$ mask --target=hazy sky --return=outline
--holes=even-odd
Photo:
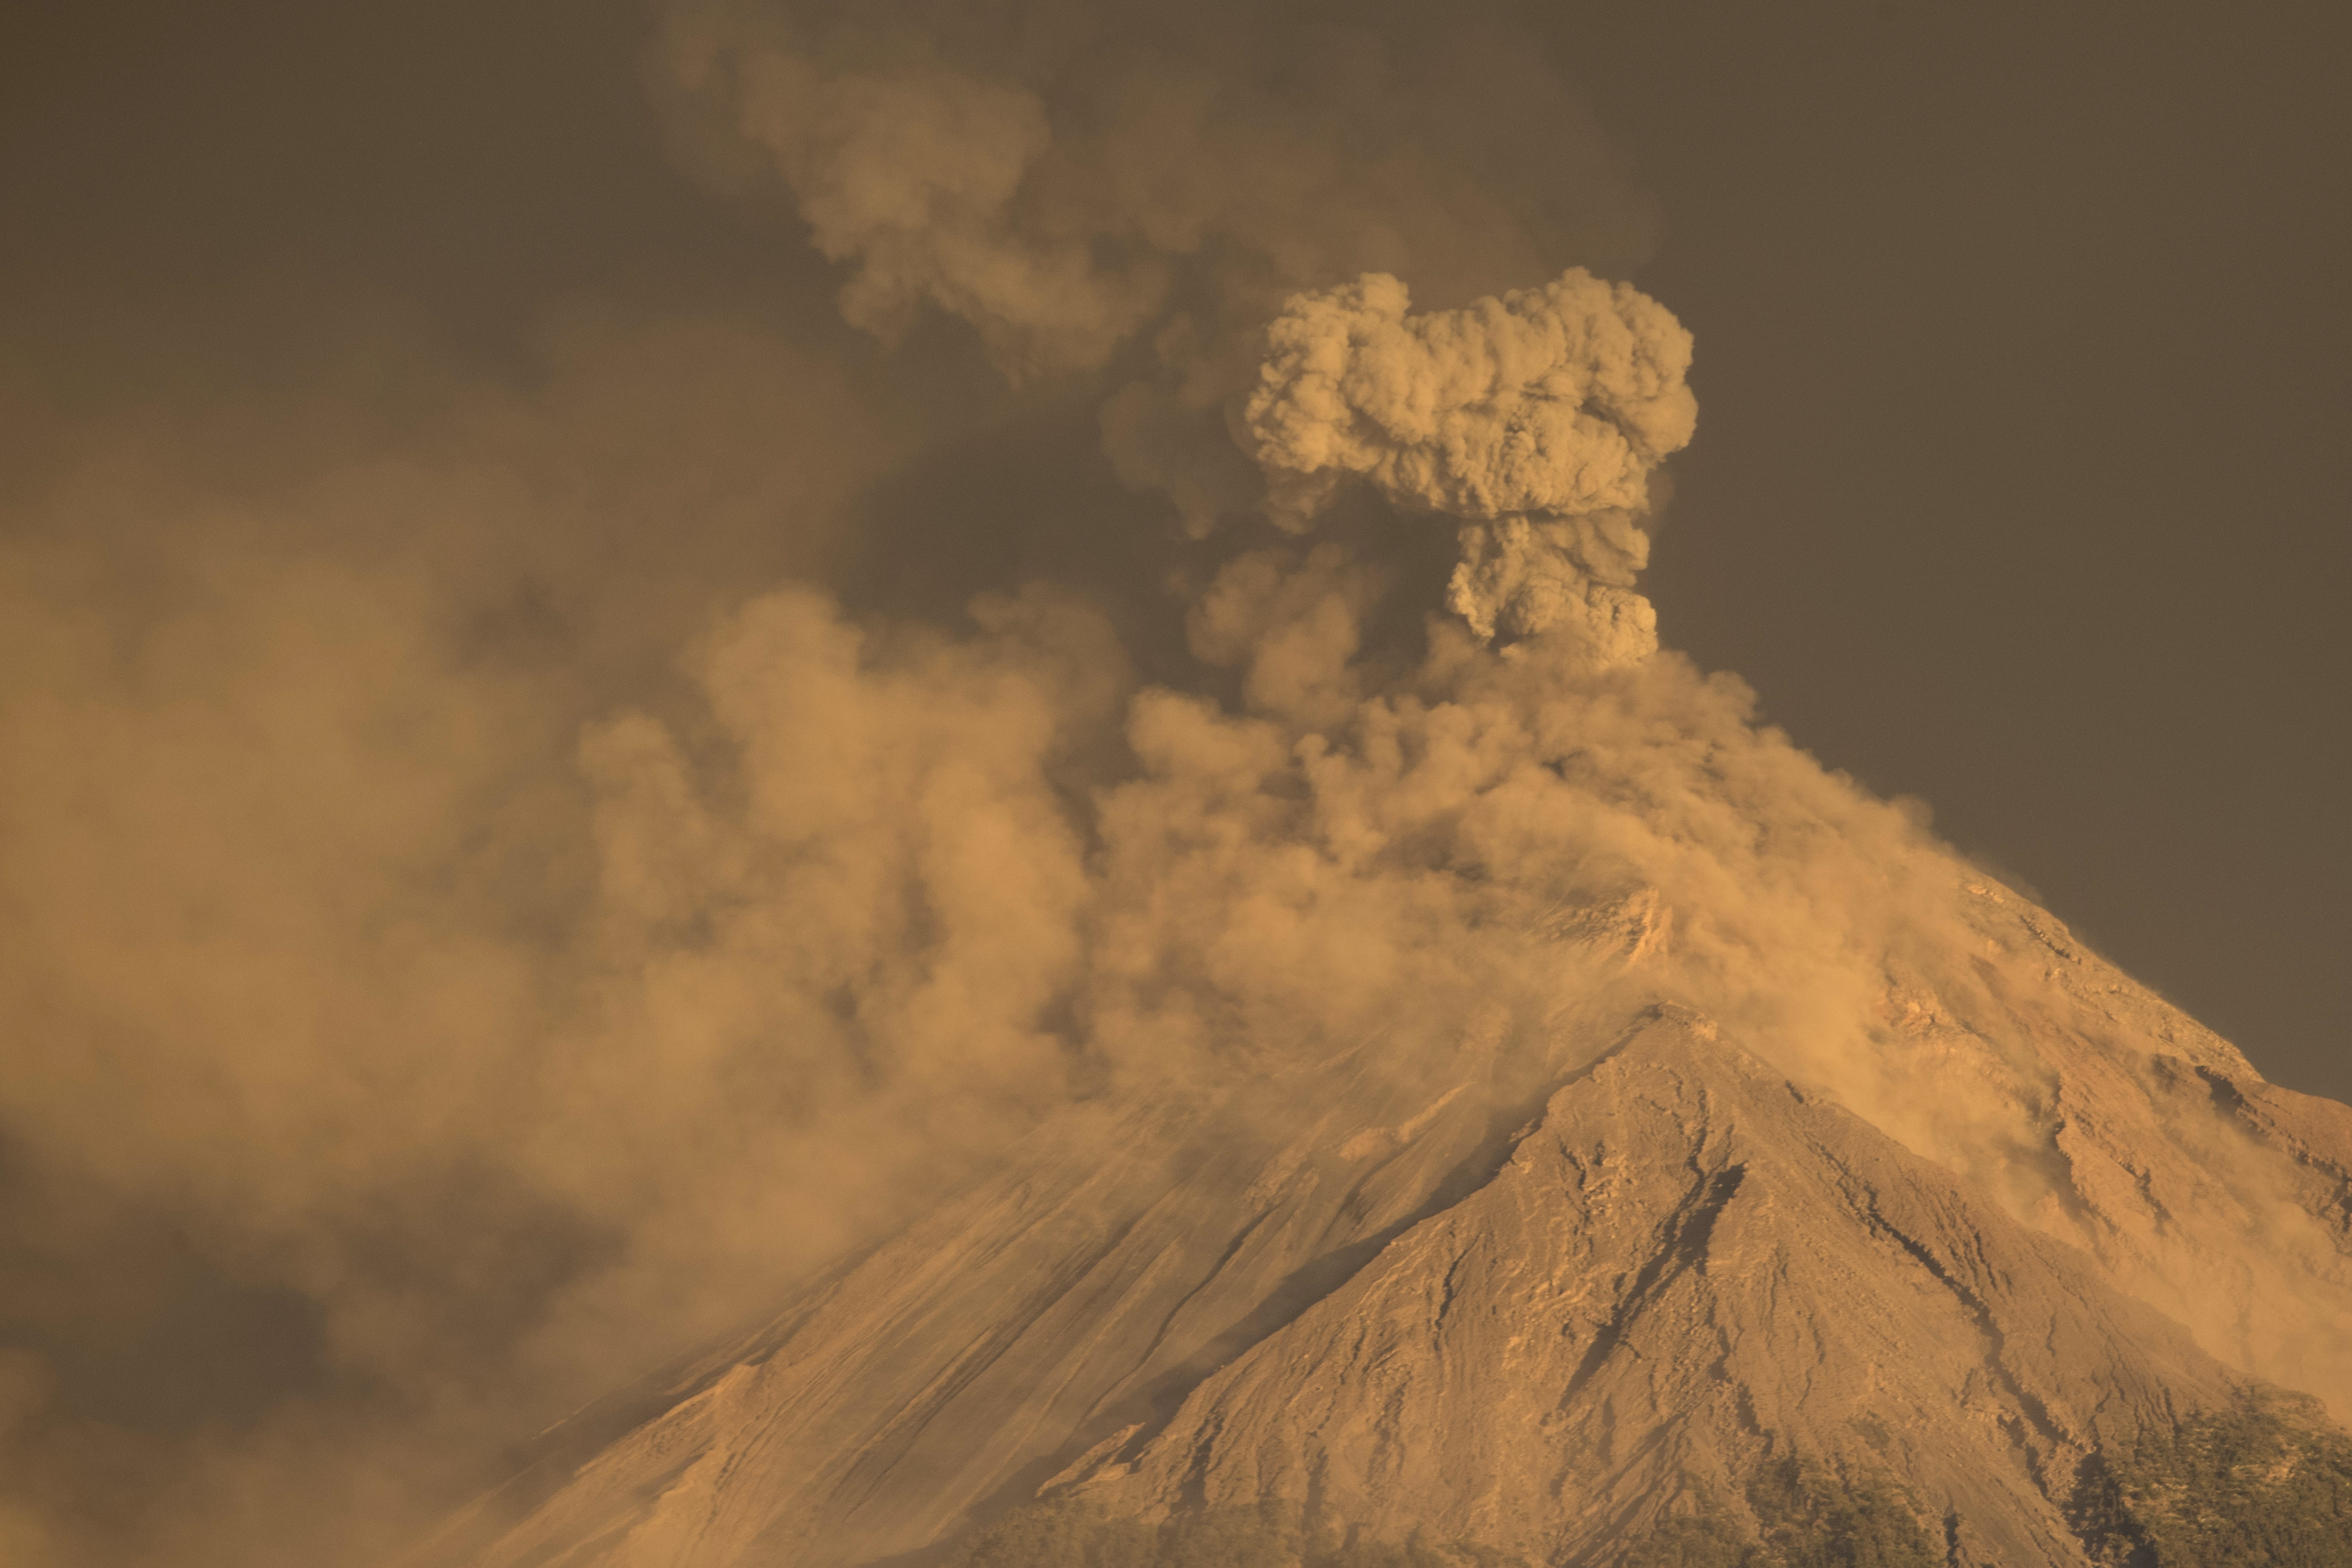
[[[1716,6],[1552,5],[1531,10],[1659,209],[1657,250],[1633,275],[1695,330],[1703,415],[1649,577],[1667,642],[1748,678],[1800,742],[1879,790],[1925,796],[1953,839],[2030,883],[2095,942],[2233,1038],[2282,1083],[2352,1097],[2352,828],[2342,807],[2352,489],[2352,312],[2341,286],[2352,134],[2335,68],[2347,32],[2337,7],[1811,6],[1769,15]],[[638,81],[642,18],[628,3],[178,6],[95,3],[14,8],[0,25],[0,179],[9,216],[0,273],[13,445],[38,450],[43,416],[203,398],[222,374],[291,377],[352,300],[485,356],[509,353],[547,302],[586,291],[667,307],[798,297],[822,312],[826,287],[783,216],[755,220],[710,202],[667,160]]]
[[[1148,680],[1259,701],[1278,679],[1209,669],[1218,641],[1381,662],[1439,601],[1453,547],[1442,532],[1351,513],[1374,568],[1306,556],[1263,577],[1173,531],[1163,498],[1123,486],[1090,390],[1004,382],[988,308],[921,312],[892,349],[844,321],[830,265],[773,178],[747,195],[650,65],[641,2],[87,4],[0,11],[0,625],[6,826],[0,994],[26,1036],[0,1108],[0,1439],[27,1513],[0,1486],[0,1538],[164,1495],[141,1563],[264,1531],[298,1563],[283,1502],[332,1476],[311,1528],[429,1513],[506,1440],[889,1216],[898,1160],[954,1170],[960,1117],[1017,1123],[1066,960],[1007,934],[1068,924],[1093,873],[1055,804],[1129,688]],[[1696,335],[1697,415],[1643,578],[1664,644],[1753,683],[1768,720],[1879,795],[1924,798],[1938,827],[2293,1087],[2352,1099],[2352,833],[2344,814],[2352,319],[2340,282],[2352,165],[2340,8],[1824,5],[1769,17],[1731,5],[1502,6],[1523,36],[1504,50],[1397,48],[1392,107],[1356,44],[1303,56],[1251,6],[1169,26],[1185,61],[1234,70],[1263,159],[1228,170],[1213,133],[1161,170],[1147,139],[1076,169],[1047,217],[1155,215],[1105,170],[1201,195],[1230,247],[1180,280],[1206,340],[1165,352],[1211,385],[1283,294],[1408,256],[1416,310],[1554,279],[1571,262],[1638,284]],[[970,929],[847,922],[740,858],[761,815],[826,822],[886,869],[932,817]],[[824,1037],[852,994],[884,998],[907,1062],[772,1051],[775,1121],[729,1074],[743,1040]],[[853,984],[699,962],[760,895],[790,917],[780,951],[879,952]],[[969,647],[902,630],[1048,577],[1087,599],[1000,602]],[[986,774],[971,808],[901,789],[922,746]],[[1018,142],[1022,106],[946,73],[933,99]],[[1390,5],[1335,13],[1423,44],[1448,39],[1454,12]],[[1402,131],[1362,167],[1327,161],[1370,104]],[[985,185],[986,136],[919,144]],[[1839,796],[1859,833],[1900,842],[1908,818]],[[833,778],[774,736],[815,734],[850,758]],[[1044,35],[1104,9],[1037,0]],[[858,666],[856,616],[897,617]],[[1111,139],[1129,106],[1074,101]],[[1322,170],[1332,214],[1286,195]],[[1272,706],[1336,701],[1304,678]],[[738,742],[748,783],[705,764]]]

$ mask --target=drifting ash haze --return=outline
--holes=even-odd
[[[48,1344],[0,1365],[7,1562],[833,1567],[1000,1551],[986,1531],[1225,1519],[1265,1503],[1343,1543],[1423,1541],[1556,1564],[1628,1562],[1680,1530],[1787,1542],[1774,1467],[1864,1501],[1892,1562],[2071,1564],[2168,1552],[2197,1424],[2264,1412],[2255,1512],[2341,1456],[2318,1409],[2352,1410],[2352,1112],[2265,1085],[2236,1051],[2084,951],[2057,921],[1756,721],[1746,689],[1664,649],[1638,586],[1664,461],[1694,436],[1690,339],[1664,305],[1605,276],[1647,245],[1647,216],[1565,92],[1506,37],[1429,37],[1236,18],[1123,31],[1076,7],[677,5],[663,15],[655,72],[684,158],[731,200],[792,204],[871,345],[771,321],[577,319],[553,334],[544,384],[519,392],[417,367],[431,413],[386,430],[230,417],[195,433],[109,432],[20,511],[0,579],[8,729],[45,739],[0,781],[12,824],[0,994],[35,1043],[0,1088],[12,1173],[47,1204],[28,1242],[63,1258]],[[106,1371],[104,1303],[146,1289],[87,1259],[160,1226],[205,1299],[285,1341],[286,1376],[176,1412]],[[592,1397],[498,1467],[485,1457]]]

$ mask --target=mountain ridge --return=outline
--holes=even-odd
[[[1979,881],[1957,891],[1986,941],[2044,953],[2041,994],[1998,992],[2008,1019],[1958,1018],[1928,985],[1889,978],[1889,1036],[1940,1072],[2032,1071],[2024,1152],[1981,1180],[1932,1159],[1684,1005],[1641,995],[1672,916],[1641,896],[1558,921],[1564,959],[1599,963],[1588,1012],[1532,1042],[1468,1024],[1451,1059],[1384,1059],[1373,1047],[1262,1072],[1240,1090],[1084,1107],[1043,1129],[992,1177],[816,1282],[771,1321],[552,1431],[516,1482],[463,1514],[404,1563],[690,1568],[772,1561],[838,1568],[940,1562],[971,1529],[1037,1500],[1072,1500],[1149,1524],[1275,1501],[1378,1540],[1426,1532],[1552,1563],[1601,1563],[1694,1508],[1755,1532],[1746,1478],[1799,1457],[1888,1479],[1918,1501],[1950,1564],[2092,1562],[2075,1518],[2109,1462],[2262,1385],[2213,1350],[2288,1344],[2337,1301],[2352,1114],[2263,1085],[2235,1050],[2104,965],[2044,913]],[[2245,1289],[2266,1276],[2294,1289],[2199,1339],[2161,1307]],[[2305,1248],[2248,1261],[2228,1234],[2266,1194],[2282,1207],[2265,1222]],[[2165,1277],[2179,1258],[2205,1259],[2204,1291]]]

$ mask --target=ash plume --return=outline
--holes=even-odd
[[[1179,36],[1171,58],[1041,10],[1022,16],[1025,49],[990,47],[940,13],[793,12],[713,3],[675,8],[666,57],[694,112],[680,117],[720,178],[740,186],[769,172],[787,189],[820,251],[851,269],[839,301],[848,321],[893,339],[926,307],[961,318],[1014,376],[1119,367],[1131,376],[1101,405],[1105,452],[1125,481],[1168,495],[1192,533],[1255,509],[1300,529],[1347,477],[1366,479],[1391,503],[1460,520],[1464,557],[1450,600],[1483,639],[1575,624],[1601,660],[1638,659],[1654,647],[1654,614],[1629,586],[1647,555],[1639,527],[1653,468],[1691,438],[1690,338],[1654,300],[1573,268],[1540,289],[1513,289],[1498,263],[1558,245],[1562,226],[1514,221],[1496,157],[1448,159],[1419,105],[1444,103],[1490,147],[1595,145],[1550,83],[1475,100],[1411,79],[1521,75],[1449,37],[1416,72],[1365,35],[1322,27],[1259,37],[1260,58],[1237,70],[1229,42]],[[1458,309],[1409,316],[1406,286],[1384,268],[1410,269],[1427,292],[1482,291]],[[1581,197],[1599,216],[1634,205],[1593,180]],[[1638,244],[1636,215],[1613,219]]]
[[[1126,483],[1170,497],[1194,534],[1260,507],[1265,485],[1230,434],[1255,384],[1265,324],[1296,292],[1333,288],[1369,271],[1409,275],[1425,298],[1457,304],[1556,272],[1563,256],[1616,269],[1642,258],[1654,243],[1655,216],[1582,105],[1523,39],[1474,14],[1442,27],[1367,19],[1351,9],[1118,16],[1045,5],[773,5],[754,0],[681,0],[666,7],[660,76],[680,144],[709,181],[750,201],[782,187],[821,250],[847,268],[840,302],[849,321],[890,338],[930,310],[964,321],[1013,376],[1091,373],[1106,388],[1099,413],[1105,454]]]
[[[1410,316],[1405,285],[1378,273],[1340,289],[1295,296],[1267,330],[1268,355],[1243,417],[1254,455],[1271,478],[1269,507],[1277,521],[1301,528],[1346,477],[1364,478],[1391,504],[1461,520],[1465,557],[1451,584],[1449,604],[1484,641],[1502,629],[1523,637],[1571,623],[1602,662],[1631,662],[1655,649],[1654,614],[1629,587],[1648,556],[1638,516],[1647,510],[1652,470],[1692,438],[1696,404],[1685,382],[1692,339],[1664,309],[1637,291],[1574,268],[1541,289],[1513,290],[1454,311]]]

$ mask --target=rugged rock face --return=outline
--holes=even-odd
[[[1999,994],[2001,1015],[1956,1018],[1918,977],[1889,973],[1886,1036],[1934,1081],[1991,1083],[2016,1112],[2013,1155],[1956,1173],[1685,1009],[1652,1001],[1539,1042],[1469,1044],[1448,1062],[1398,1064],[1367,1050],[1265,1074],[1239,1090],[1089,1111],[1045,1129],[991,1182],[819,1283],[769,1324],[551,1431],[528,1468],[415,1554],[419,1565],[842,1565],[941,1560],[970,1528],[1043,1495],[1145,1522],[1276,1501],[1365,1539],[1466,1541],[1528,1562],[1599,1565],[1695,1509],[1752,1533],[1748,1478],[1797,1458],[1893,1489],[1951,1564],[2085,1564],[2117,1463],[2243,1397],[2250,1370],[2341,1400],[2352,1311],[2345,1242],[2352,1111],[2264,1086],[2234,1051],[2085,953],[2038,909],[1981,885],[1959,893],[1991,946],[2046,954],[2040,990]],[[1563,939],[1619,948],[1632,975],[1662,937],[1654,911]],[[1933,1102],[1903,1125],[1911,1144],[1932,1142]]]

